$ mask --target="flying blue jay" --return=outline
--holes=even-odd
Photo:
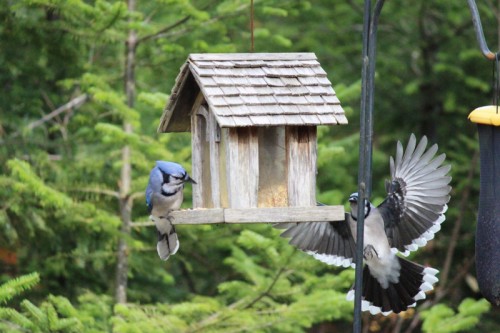
[[[148,185],[146,191],[146,201],[150,214],[150,219],[155,222],[158,233],[157,253],[162,260],[167,260],[169,256],[175,254],[179,247],[179,241],[175,228],[171,222],[169,213],[175,210],[179,209],[183,200],[183,190],[185,182],[196,183],[188,174],[182,166],[176,163],[163,161],[157,161],[155,166],[151,171]]]
[[[365,222],[364,229],[364,249],[363,254],[365,265],[363,272],[362,310],[387,315],[392,312],[398,313],[416,305],[417,300],[425,298],[425,292],[433,289],[433,284],[438,281],[436,275],[438,271],[429,267],[424,267],[395,255],[399,253],[405,256],[423,246],[440,230],[440,224],[444,221],[449,199],[451,177],[447,175],[451,168],[450,164],[441,166],[445,159],[445,153],[434,158],[437,151],[437,145],[433,145],[426,152],[427,140],[425,135],[417,145],[415,137],[412,133],[405,152],[401,143],[397,143],[396,159],[390,158],[390,166],[391,180],[386,182],[387,197],[377,208],[368,201],[364,205]],[[314,222],[277,224],[276,227],[286,229],[280,236],[291,238],[290,243],[321,261],[328,264],[346,267],[354,267],[356,230],[358,203],[358,193],[353,193],[349,198],[351,213],[346,213],[345,222]],[[354,299],[354,286],[347,295],[348,300]]]

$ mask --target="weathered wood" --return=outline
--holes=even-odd
[[[220,161],[219,156],[219,151],[220,133],[218,133],[219,128],[213,113],[209,113],[208,116],[208,131],[209,147],[210,155],[209,159],[210,169],[210,182],[212,198],[212,207],[217,208],[221,207],[220,188],[220,169],[219,165]]]
[[[228,154],[227,151],[227,147],[228,143],[227,142],[229,134],[227,132],[230,130],[226,128],[221,128],[221,140],[219,144],[219,181],[220,201],[221,207],[229,207],[229,188],[228,181],[229,183],[229,178],[227,170],[228,165],[227,158]]]
[[[248,143],[240,146],[241,150],[246,150],[247,158],[244,160],[240,160],[240,165],[243,166],[248,165],[248,168],[246,168],[246,180],[244,186],[249,186],[247,187],[248,195],[248,204],[244,207],[257,207],[258,203],[259,181],[259,148],[258,135],[257,128],[252,127],[245,129],[248,133]],[[245,164],[247,159],[249,164]]]
[[[200,89],[221,127],[271,126],[292,125],[334,125],[346,123],[344,112],[328,78],[313,53],[251,53],[247,54],[191,54],[187,60],[187,66],[183,67],[173,89],[169,103],[165,110],[160,130],[178,130],[189,127],[189,123],[180,125],[172,122],[183,123],[188,115],[186,111],[194,101],[194,96],[190,99],[193,91]],[[290,109],[297,109],[298,113],[292,112],[281,112]],[[330,116],[318,118],[319,114]]]
[[[213,203],[213,199],[211,181],[212,177],[211,170],[211,163],[212,159],[210,145],[210,137],[208,133],[209,131],[209,119],[205,118],[200,114],[198,114],[199,119],[203,119],[203,123],[204,129],[203,136],[204,140],[203,145],[203,156],[202,163],[203,173],[201,181],[204,183],[202,197],[203,195],[203,208],[214,208]]]
[[[228,179],[227,186],[228,184],[229,207],[233,208],[252,207],[256,207],[258,200],[259,165],[258,142],[257,130],[254,128],[238,128],[227,131],[226,162],[226,172]]]
[[[313,53],[252,53],[248,54],[191,54],[177,79],[160,128],[175,128],[175,124],[170,123],[191,116],[190,126],[193,131],[193,177],[198,183],[193,189],[193,207],[198,208],[243,208],[262,207],[315,206],[316,176],[316,125],[328,125],[346,122],[343,109],[324,71]]]
[[[173,224],[212,224],[225,223],[224,214],[224,208],[213,208],[211,209],[201,209],[185,210],[173,211],[171,214]]]
[[[200,86],[196,81],[188,66],[186,65],[181,68],[181,72],[176,80],[176,84],[172,90],[169,101],[164,111],[157,132],[189,132],[191,123],[189,118],[193,103],[200,90]]]
[[[237,129],[232,128],[225,131],[225,135],[226,169],[225,167],[228,199],[229,207],[242,207],[242,203],[240,197],[240,192],[238,187],[239,181],[239,176],[237,171],[239,170],[238,164],[239,162],[238,137]]]
[[[288,190],[289,206],[310,206],[315,205],[316,201],[315,197],[316,177],[316,127],[299,126],[297,127],[287,127],[286,139],[288,171]]]
[[[295,222],[299,223],[306,222],[327,222],[344,221],[345,216],[344,207],[340,205],[336,206],[291,207],[257,208],[223,208],[183,210],[175,211],[171,213],[173,224],[177,225],[194,224],[198,225],[203,224],[222,224],[269,223],[280,223]]]
[[[201,138],[200,139],[199,128],[201,127],[200,120],[197,118],[200,116],[192,116],[192,123],[191,127],[193,131],[192,140],[192,166],[191,177],[197,182],[196,186],[193,186],[192,193],[193,208],[199,208],[203,207],[203,203],[202,196],[204,184],[201,180],[202,179],[203,171],[202,158],[203,160],[203,146]]]
[[[232,208],[257,207],[258,182],[259,176],[258,153],[258,138],[256,134],[256,129],[250,128],[237,128],[238,144],[238,163],[236,168],[233,167],[232,172],[236,174],[237,180],[235,183],[238,197],[238,205],[231,205]]]
[[[193,186],[192,199],[194,208],[199,208],[204,207],[203,196],[204,191],[203,172],[203,159],[205,142],[205,135],[204,122],[198,114],[199,109],[204,100],[203,94],[200,92],[196,98],[195,102],[191,111],[192,116],[191,117],[192,139],[192,169],[191,174],[194,180],[197,181],[197,185]]]
[[[331,221],[337,221],[344,220],[345,215],[343,206],[315,206],[311,207],[283,207],[261,208],[233,209],[228,208],[224,210],[225,223],[232,223],[236,224],[241,223],[271,223],[294,222],[307,222],[318,221],[322,222]]]

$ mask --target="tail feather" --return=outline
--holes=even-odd
[[[387,315],[392,312],[397,313],[405,311],[410,307],[414,307],[417,300],[425,298],[425,291],[432,289],[432,284],[438,280],[435,276],[438,272],[436,269],[427,268],[397,256],[401,266],[399,281],[396,283],[389,282],[388,288],[383,288],[376,278],[372,276],[368,266],[365,266],[363,271],[362,310],[369,311],[373,314],[381,313]],[[347,296],[348,301],[354,299],[354,287],[349,292]]]
[[[166,234],[162,234],[158,231],[158,236],[157,251],[160,259],[166,261],[169,257],[177,252],[180,244],[178,238],[178,237],[174,227],[168,235]]]

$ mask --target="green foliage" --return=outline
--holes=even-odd
[[[423,332],[442,333],[448,333],[465,331],[476,326],[480,320],[481,315],[488,311],[492,307],[485,299],[475,300],[468,298],[462,301],[458,307],[458,312],[456,312],[451,308],[443,304],[439,304],[429,309],[422,312],[423,324]]]
[[[92,333],[111,332],[111,318],[113,314],[113,298],[105,294],[97,295],[87,291],[78,297],[78,310],[75,316],[82,323],[85,333]]]
[[[218,286],[219,293],[212,297],[192,296],[186,301],[175,304],[149,305],[116,305],[113,320],[113,330],[119,332],[302,332],[316,322],[332,320],[347,320],[351,318],[352,303],[345,300],[345,293],[353,282],[353,271],[347,270],[337,275],[330,269],[288,246],[284,240],[276,236],[277,232],[267,225],[245,230],[241,232],[231,250],[231,255],[223,262],[233,268],[239,277],[222,283]]]
[[[0,330],[7,333],[22,332],[81,332],[83,328],[80,322],[74,317],[76,311],[66,298],[60,297],[49,296],[47,301],[42,303],[40,308],[28,300],[21,301],[20,305],[21,311],[7,307],[0,307]],[[4,303],[9,300],[25,291],[34,287],[40,280],[38,273],[32,273],[8,281],[0,286],[0,301]]]
[[[33,288],[35,285],[39,283],[40,279],[38,273],[33,273],[26,275],[18,277],[19,278],[12,279],[4,283],[0,287],[0,304],[6,303],[14,297],[29,289]]]
[[[155,248],[156,235],[152,228],[134,228],[125,238],[120,232],[121,222],[119,196],[129,197],[131,221],[147,221],[144,193],[149,172],[157,159],[177,161],[190,169],[190,133],[156,134],[158,123],[179,69],[190,52],[246,52],[250,49],[249,0],[227,0],[210,3],[199,0],[171,0],[137,1],[135,11],[129,11],[125,1],[103,0],[15,0],[0,7],[0,155],[0,249],[15,253],[18,262],[11,267],[0,262],[0,278],[5,281],[14,271],[24,275],[37,270],[42,278],[37,288],[30,289],[38,279],[36,274],[18,278],[0,287],[0,306],[14,302],[13,306],[0,308],[0,332],[42,331],[121,332],[299,332],[314,331],[314,325],[336,325],[338,331],[351,326],[353,304],[344,300],[353,280],[353,269],[339,270],[323,264],[289,246],[270,226],[178,226],[181,243],[180,252],[166,263],[158,260]],[[372,202],[379,203],[385,195],[383,180],[388,177],[388,157],[395,152],[395,140],[407,140],[410,132],[429,136],[430,142],[437,142],[452,164],[453,194],[441,233],[412,259],[442,269],[447,251],[455,245],[448,278],[458,274],[473,256],[475,225],[479,186],[478,167],[472,161],[478,150],[475,128],[466,122],[467,113],[476,106],[489,103],[491,92],[491,65],[483,60],[477,48],[468,10],[463,2],[413,0],[409,3],[385,1],[379,34],[376,83]],[[295,1],[255,0],[255,52],[315,52],[346,111],[350,125],[318,128],[318,156],[317,199],[326,204],[342,204],[356,188],[358,163],[362,9],[360,1]],[[459,323],[462,330],[480,315],[486,332],[498,330],[498,310],[486,308],[484,301],[471,302],[466,298],[481,296],[462,279],[440,286],[446,297],[425,313],[424,330],[430,332]],[[116,306],[113,301],[117,243],[124,238],[128,245],[128,304]],[[124,88],[125,45],[130,28],[137,33],[134,86],[135,98],[127,100]],[[487,40],[496,40],[497,20],[488,4],[479,3]],[[131,150],[131,184],[129,193],[120,193],[123,146]],[[411,312],[397,320],[369,317],[382,331],[395,331],[413,321]],[[53,112],[83,94],[89,99],[54,116]],[[459,242],[452,239],[453,229],[460,221]],[[184,206],[190,207],[191,187],[187,185]],[[460,304],[457,313],[442,304]],[[22,290],[26,300],[15,301]],[[124,130],[124,123],[132,125],[132,131]]]

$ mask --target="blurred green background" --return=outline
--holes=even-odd
[[[153,0],[149,1],[5,0],[0,10],[0,284],[0,332],[346,332],[351,330],[353,305],[344,298],[354,279],[354,270],[329,267],[292,248],[270,225],[178,226],[181,244],[179,254],[164,263],[157,258],[155,228],[139,226],[149,219],[143,193],[155,159],[180,162],[190,171],[190,133],[157,134],[156,129],[181,65],[190,53],[250,51],[250,0]],[[492,64],[483,58],[477,46],[470,13],[465,1],[387,0],[380,21],[377,53],[372,201],[377,205],[384,197],[384,181],[389,175],[389,156],[395,154],[396,140],[407,141],[411,133],[429,136],[452,165],[453,189],[446,220],[436,238],[410,258],[441,270],[436,290],[414,309],[399,315],[381,316],[362,315],[365,332],[500,332],[500,309],[491,307],[479,294],[474,267],[474,238],[479,185],[478,141],[475,127],[466,119],[469,111],[492,102]],[[331,205],[344,204],[357,185],[363,0],[286,1],[255,0],[255,52],[314,52],[329,77],[349,119],[349,125],[318,128],[318,200]],[[477,0],[487,40],[493,51],[499,48],[500,4],[490,0]],[[117,297],[117,280],[127,277],[126,297]],[[134,75],[127,71],[127,49],[133,56]],[[190,207],[191,186],[187,186],[184,207]]]

